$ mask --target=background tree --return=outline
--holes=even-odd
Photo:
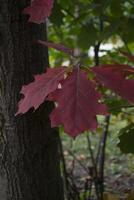
[[[51,129],[48,117],[50,111],[53,106],[49,103],[46,103],[46,106],[41,106],[38,114],[29,112],[24,116],[17,118],[14,116],[18,99],[20,98],[19,93],[22,85],[27,83],[33,79],[33,75],[44,71],[45,67],[48,66],[48,54],[46,48],[39,46],[33,43],[39,38],[46,39],[46,24],[38,25],[27,23],[27,17],[22,14],[23,9],[31,2],[27,0],[1,0],[0,19],[0,33],[1,37],[0,54],[0,109],[1,127],[0,125],[1,133],[1,143],[3,147],[2,152],[2,163],[4,168],[5,176],[7,180],[7,200],[51,200],[55,199],[59,200],[63,200],[63,193],[60,172],[58,145],[58,135],[57,130]]]

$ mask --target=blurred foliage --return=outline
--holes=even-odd
[[[75,1],[69,0],[68,1],[62,0],[55,0],[54,6],[52,14],[48,23],[49,33],[48,38],[52,41],[62,43],[72,48],[79,49],[80,57],[80,61],[83,65],[88,66],[94,65],[94,52],[90,52],[94,50],[95,45],[100,44],[100,63],[111,63],[116,62],[126,64],[130,64],[124,56],[120,54],[120,51],[126,51],[133,54],[134,48],[134,1],[132,0],[80,0]],[[105,102],[108,106],[111,113],[116,116],[122,111],[122,107],[125,106],[126,107],[130,105],[126,102],[113,94],[110,94],[109,91],[104,90]],[[58,66],[64,63],[68,65],[71,61],[69,60],[68,56],[62,53],[50,49],[50,63],[54,66]],[[107,49],[107,45],[104,44],[111,44],[111,49]]]
[[[134,144],[133,146],[134,142],[134,123],[132,123],[130,124],[124,128],[120,130],[119,137],[120,141],[118,145],[123,153],[133,153],[134,155]]]
[[[128,118],[126,113],[121,113],[120,111],[120,114],[116,115],[112,115],[109,129],[109,133],[107,141],[106,154],[106,160],[105,171],[107,175],[113,175],[121,173],[129,173],[127,174],[134,172],[134,156],[130,154],[126,155],[122,155],[122,153],[119,147],[118,147],[120,140],[119,136],[121,135],[120,130],[126,129],[129,123],[134,123],[134,116],[130,116],[130,114]],[[86,166],[91,165],[91,157],[90,152],[88,148],[88,144],[86,136],[89,135],[91,140],[91,146],[94,153],[95,158],[96,157],[98,150],[99,140],[103,130],[104,126],[104,117],[100,116],[98,117],[99,125],[99,126],[96,132],[91,133],[91,132],[84,133],[84,134],[79,136],[74,140],[66,135],[62,127],[60,128],[61,136],[63,143],[66,158],[68,163],[71,163],[72,158],[73,160],[72,154],[69,153],[70,151],[74,153],[77,159],[82,161],[81,162]]]
[[[91,66],[95,65],[94,53],[95,46],[99,45],[99,59],[100,63],[115,63],[130,64],[133,66],[119,51],[124,51],[133,54],[134,52],[134,0],[67,0],[55,0],[53,11],[48,23],[48,40],[55,42],[61,43],[69,47],[77,49],[79,52],[79,61],[85,66]],[[111,114],[110,127],[107,143],[106,152],[106,172],[114,174],[120,171],[125,171],[134,170],[134,159],[133,155],[122,155],[120,150],[117,146],[120,138],[120,146],[126,154],[126,148],[129,152],[134,153],[134,151],[129,149],[130,141],[131,139],[131,145],[134,144],[134,140],[130,136],[134,137],[134,131],[131,131],[129,124],[134,123],[134,108],[129,103],[107,90],[102,88],[104,95],[104,101],[107,105]],[[68,151],[70,149],[86,165],[87,161],[90,157],[87,147],[87,140],[85,134],[74,140],[63,134],[63,131],[61,127],[61,131],[65,153],[71,163],[72,155],[71,156]],[[49,51],[51,67],[56,66],[72,64],[74,62],[68,56],[64,54],[51,49]],[[92,148],[96,156],[97,146],[104,127],[104,117],[98,117],[99,123],[100,125],[96,133],[90,133],[92,144]],[[130,140],[127,140],[129,136]]]
[[[113,48],[109,50],[103,48],[103,55],[100,59],[101,62],[113,62],[113,61],[122,63],[127,62],[119,53],[119,49],[126,51],[133,52],[134,46],[134,4],[133,0],[85,0],[67,0],[55,0],[54,6],[52,14],[48,23],[49,33],[48,37],[51,41],[62,43],[70,47],[74,48],[78,48],[80,52],[80,59],[83,64],[89,66],[94,65],[93,56],[89,57],[90,48],[93,47],[99,43],[101,43],[100,50],[102,45],[111,43]],[[53,51],[55,50],[50,50],[50,58],[52,65],[59,65],[68,59],[68,57],[62,55],[58,52]]]

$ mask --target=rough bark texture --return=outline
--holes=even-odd
[[[28,112],[26,115],[18,117],[14,117],[17,108],[16,105],[20,97],[19,92],[23,84],[26,84],[33,79],[33,75],[39,73],[43,72],[48,63],[48,59],[47,50],[33,42],[39,39],[44,39],[46,36],[45,29],[45,25],[38,25],[27,23],[28,16],[21,15],[23,8],[28,5],[29,1],[25,0],[0,0],[0,122],[1,144],[3,147],[1,155],[1,161],[4,167],[7,180],[7,200],[63,200],[63,194],[60,173],[58,147],[58,135],[57,131],[50,128],[50,124],[48,116],[52,106],[49,102],[45,106],[41,106],[38,112]]]

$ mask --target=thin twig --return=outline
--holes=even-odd
[[[87,175],[89,173],[88,170],[83,163],[79,160],[77,158],[73,153],[71,150],[67,149],[66,149],[71,156],[75,159],[84,170],[86,173],[87,171]]]
[[[106,115],[105,122],[105,126],[104,131],[102,135],[101,142],[101,146],[100,153],[98,159],[99,159],[98,166],[99,164],[98,168],[99,172],[98,171],[99,175],[99,177],[100,185],[99,183],[100,188],[100,192],[101,200],[103,200],[104,184],[104,172],[105,156],[105,152],[106,144],[108,133],[109,126],[110,122],[110,115],[108,115],[107,117]]]
[[[95,66],[98,66],[100,63],[99,56],[100,46],[102,41],[98,41],[98,42],[94,47],[94,60]],[[99,185],[100,183],[98,181],[99,178],[98,175],[97,163],[98,165],[97,161],[98,160],[94,161],[96,165],[96,170],[97,174],[96,175],[95,186],[96,192],[97,200],[102,200],[101,195],[101,193],[99,189]],[[100,17],[99,21],[100,20],[99,26],[100,34],[103,30],[103,20],[101,15]],[[99,146],[99,152],[100,150],[100,144]]]
[[[123,113],[127,115],[134,116],[134,115],[133,111],[132,113],[129,113],[125,111],[120,111]]]
[[[64,184],[65,196],[66,200],[70,200],[69,197],[69,190],[68,175],[66,167],[66,164],[64,156],[63,148],[61,138],[59,138],[59,144],[61,159],[63,168],[63,172]]]
[[[111,110],[113,109],[124,108],[134,108],[134,105],[121,105],[117,106],[113,106],[109,109]]]
[[[94,157],[91,145],[91,141],[90,140],[89,135],[87,135],[88,146],[90,154],[93,167],[93,179],[95,187],[96,194],[98,199],[99,199],[98,183],[98,175],[96,161]]]
[[[100,45],[102,43],[98,42],[94,47],[94,58],[95,66],[98,66],[99,64],[99,56],[98,56]]]
[[[93,166],[94,167],[96,168],[96,163],[93,153],[91,145],[91,143],[89,135],[87,135],[88,148],[90,153],[91,158]]]

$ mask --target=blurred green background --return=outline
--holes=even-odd
[[[95,65],[95,51],[98,47],[99,64],[113,63],[128,64],[133,67],[133,63],[120,53],[122,51],[132,54],[134,53],[134,0],[59,0],[55,0],[52,14],[47,22],[48,30],[48,40],[57,43],[65,44],[67,47],[74,48],[78,53],[78,60],[86,67],[91,67]],[[127,138],[127,142],[119,137],[120,135],[125,134],[130,131],[130,125],[134,127],[134,107],[124,100],[117,96],[109,90],[103,89],[103,91],[105,98],[105,102],[108,106],[111,116],[107,141],[106,150],[105,172],[105,176],[111,177],[126,174],[126,177],[132,175],[134,171],[134,155],[126,150],[129,146],[129,135]],[[104,117],[98,116],[99,126],[96,132],[93,133],[87,132],[79,136],[74,140],[64,133],[63,127],[60,127],[60,133],[64,150],[64,154],[68,168],[72,167],[72,161],[75,155],[76,162],[81,165],[81,164],[87,167],[91,165],[91,156],[88,149],[87,136],[89,133],[91,141],[91,144],[94,155],[97,155],[98,144],[104,128]],[[63,53],[57,51],[49,48],[50,67],[57,67],[63,65],[72,65],[73,62],[72,58]],[[133,142],[133,146],[130,152],[134,150],[134,139]],[[127,127],[123,133],[122,129],[125,127]],[[134,135],[134,129],[130,132]],[[123,146],[125,142],[126,147]],[[124,150],[122,147],[127,148]]]

